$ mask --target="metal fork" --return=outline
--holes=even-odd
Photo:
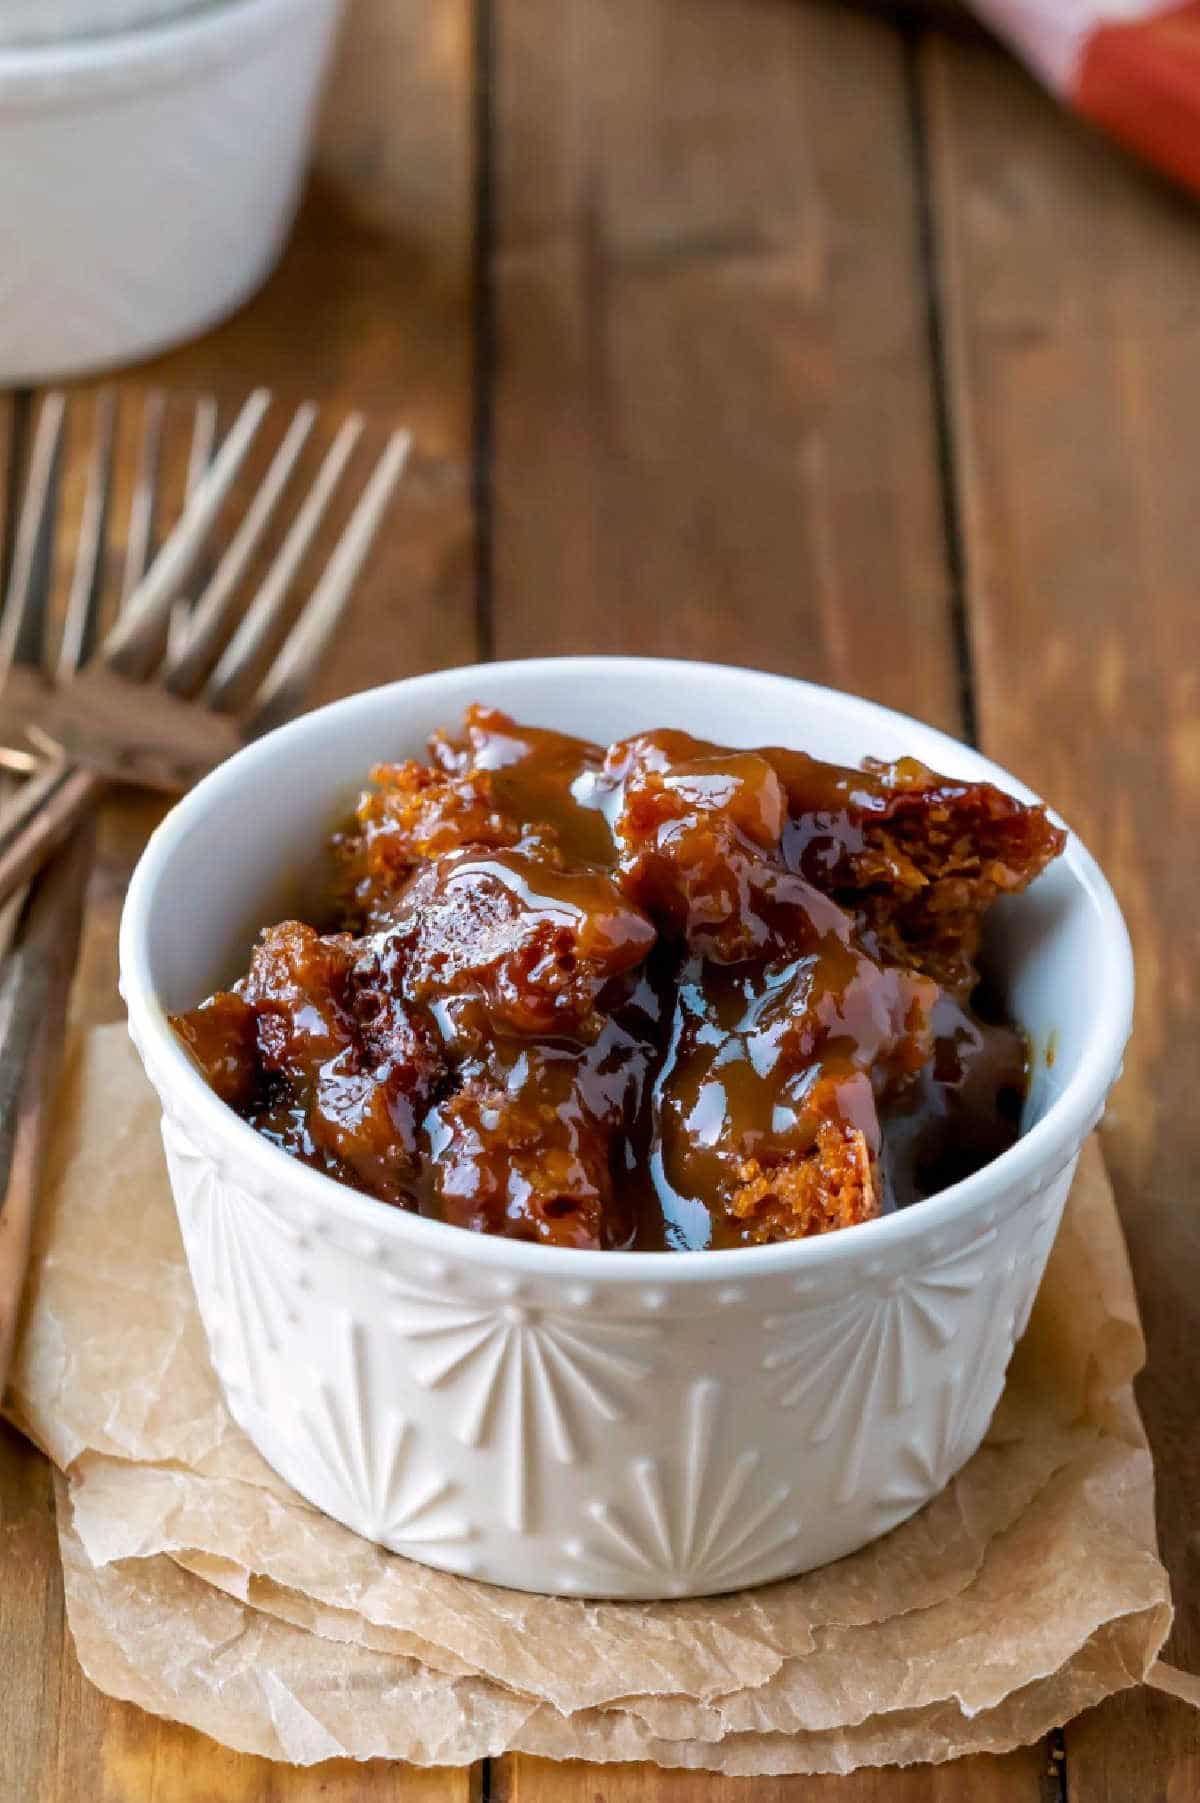
[[[8,593],[0,618],[0,709],[7,721],[45,732],[54,721],[57,697],[83,691],[98,673],[104,694],[143,714],[149,701],[196,693],[232,613],[235,591],[280,499],[315,417],[310,407],[296,414],[263,484],[193,608],[179,595],[198,565],[211,525],[267,407],[265,395],[252,396],[215,457],[216,406],[205,397],[195,405],[183,519],[152,560],[163,409],[159,397],[147,397],[121,580],[119,617],[91,665],[105,576],[115,423],[114,398],[103,391],[97,398],[80,530],[54,675],[58,688],[46,688],[47,626],[53,589],[52,552],[66,407],[62,395],[48,395],[39,416],[14,548]],[[104,779],[59,757],[29,780],[2,823],[9,889],[44,861],[26,894],[7,911],[0,979],[0,1394],[11,1357],[81,926],[93,839],[90,810]],[[317,586],[255,694],[244,730],[260,731],[294,709],[336,625],[407,455],[407,434],[390,440]],[[362,427],[356,418],[342,427],[266,576],[202,690],[206,705],[174,701],[193,725],[210,723],[207,755],[218,756],[230,723],[217,709],[227,707],[268,636]],[[18,748],[9,767],[29,770],[29,753]]]
[[[84,900],[93,859],[94,824],[86,819],[46,861],[24,895],[15,895],[0,922],[0,1300],[0,1395],[12,1356],[66,1022],[67,1004],[82,932]],[[6,665],[32,670],[45,656],[44,630],[52,584],[51,506],[30,504],[28,497],[48,497],[57,487],[64,404],[56,394],[44,404],[30,462],[27,499],[17,531],[10,592],[26,596],[18,633],[16,616],[6,613],[0,626],[0,653]],[[55,670],[58,680],[71,680],[90,651],[88,627],[94,621],[108,511],[114,411],[110,393],[97,397],[92,461],[80,529],[80,543]],[[131,506],[121,592],[131,594],[146,571],[154,522],[153,502],[162,414],[159,396],[147,397],[137,477]],[[186,490],[191,495],[211,454],[215,408],[197,408]],[[29,755],[9,758],[17,770],[29,768]],[[11,779],[2,779],[4,795],[11,795]]]
[[[180,605],[184,586],[195,571],[270,404],[269,393],[258,389],[248,399],[213,455],[215,408],[207,396],[198,403],[193,428],[189,491],[180,520],[149,559],[156,496],[158,417],[148,412],[130,525],[120,613],[95,652],[113,464],[112,398],[98,400],[82,517],[54,686],[45,682],[49,560],[55,527],[66,401],[60,393],[46,396],[38,421],[0,625],[0,740],[11,745],[28,737],[48,758],[0,815],[0,902],[26,882],[96,802],[107,780],[180,790],[238,746],[296,713],[329,645],[407,459],[411,435],[396,430],[378,459],[322,573],[246,705],[239,700],[279,627],[302,565],[363,431],[363,419],[354,414],[341,425],[262,580],[243,608],[239,590],[282,503],[318,413],[310,403],[296,410],[257,490],[194,605]]]

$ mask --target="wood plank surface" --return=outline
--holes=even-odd
[[[495,31],[496,309],[493,632],[498,656],[581,650],[672,653],[764,665],[854,688],[953,728],[958,720],[915,227],[916,209],[900,41],[888,26],[825,6],[754,0],[498,0]]]
[[[523,1756],[499,1762],[493,1773],[489,1803],[750,1803],[873,1803],[1058,1803],[1055,1764],[1037,1749],[1024,1749],[998,1759],[983,1755],[931,1767],[865,1769],[853,1775],[803,1778],[727,1778],[644,1765],[597,1766],[577,1761],[558,1763]]]
[[[1011,63],[971,46],[930,38],[922,69],[934,149],[935,200],[982,745],[1053,800],[1097,855],[1119,894],[1134,940],[1139,985],[1134,1035],[1103,1135],[1143,1305],[1150,1357],[1138,1393],[1156,1459],[1160,1542],[1173,1579],[1178,1617],[1168,1656],[1192,1671],[1200,1670],[1200,1604],[1195,1559],[1200,1470],[1195,1349],[1200,1341],[1200,1117],[1193,1098],[1200,1059],[1200,920],[1195,895],[1200,819],[1200,680],[1197,625],[1200,517],[1195,444],[1200,411],[1200,210],[1060,113]],[[1066,1729],[1070,1803],[1143,1803],[1200,1796],[1200,1714],[1142,1689],[1114,1699]]]
[[[135,371],[122,386],[122,404],[131,418],[146,387],[215,392],[229,410],[253,386],[266,382],[287,406],[312,396],[336,419],[356,406],[370,411],[372,443],[401,419],[417,430],[422,452],[389,522],[321,682],[324,698],[423,668],[469,660],[476,653],[469,473],[471,418],[470,249],[472,159],[470,0],[357,0],[351,5],[326,112],[314,179],[282,266],[255,300],[217,332]],[[48,1466],[10,1430],[0,1425],[0,1797],[3,1803],[316,1803],[466,1803],[480,1792],[480,1773],[337,1762],[301,1770],[233,1754],[197,1733],[102,1696],[82,1676],[65,1628]],[[129,873],[160,810],[156,803],[129,797],[106,808],[75,1000],[76,1016],[86,1021],[117,1018],[115,931]],[[133,437],[125,434],[116,486],[128,490]]]
[[[778,669],[866,693],[955,731],[963,726],[937,461],[903,42],[889,25],[826,6],[754,0],[497,0],[494,27],[494,290],[496,351],[492,504],[492,632],[498,656],[591,650],[701,656]],[[493,1765],[491,1795],[508,1803],[727,1803],[751,1793],[764,1803],[1036,1802],[1050,1767],[1047,1749],[927,1771],[866,1771],[847,1778],[738,1781],[642,1766],[557,1765],[516,1755]]]

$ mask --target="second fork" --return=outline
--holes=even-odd
[[[259,389],[248,398],[214,456],[214,406],[206,397],[196,406],[184,513],[155,556],[149,559],[158,459],[146,440],[159,424],[148,419],[129,532],[120,613],[94,656],[112,474],[112,402],[100,396],[57,673],[70,679],[55,691],[44,683],[51,558],[65,411],[62,395],[47,395],[38,421],[0,628],[0,713],[10,738],[16,725],[54,754],[0,815],[0,901],[26,881],[97,800],[107,778],[178,788],[235,748],[296,712],[341,617],[407,458],[411,438],[404,430],[391,434],[320,577],[241,715],[234,715],[238,697],[270,641],[294,589],[300,569],[363,430],[359,415],[342,423],[255,594],[239,613],[238,590],[283,499],[317,415],[311,404],[297,409],[254,497],[193,607],[180,609],[180,592],[197,565],[269,405],[270,395]]]

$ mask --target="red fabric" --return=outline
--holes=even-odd
[[[1087,40],[1075,100],[1078,110],[1131,149],[1200,191],[1200,0],[1193,0],[1138,22],[1101,25]]]

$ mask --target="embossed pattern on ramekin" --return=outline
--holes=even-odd
[[[930,1498],[976,1449],[999,1394],[1014,1341],[1028,1314],[1065,1200],[1069,1168],[1000,1218],[965,1234],[938,1233],[931,1257],[918,1245],[900,1274],[868,1257],[813,1294],[806,1278],[772,1275],[765,1285],[560,1285],[473,1266],[467,1239],[462,1260],[417,1256],[338,1217],[318,1218],[197,1148],[177,1113],[164,1120],[164,1140],[184,1238],[214,1364],[235,1417],[287,1479],[316,1505],[390,1548],[461,1573],[482,1570],[494,1581],[613,1596],[684,1596],[743,1586],[834,1556],[894,1525]]]

